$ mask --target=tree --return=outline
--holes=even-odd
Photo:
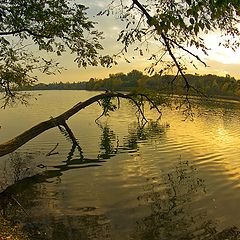
[[[115,63],[117,55],[113,56],[103,56],[99,53],[103,48],[99,41],[102,39],[102,34],[95,29],[95,23],[89,20],[86,14],[86,7],[73,1],[55,0],[49,0],[45,1],[39,0],[28,1],[24,0],[5,0],[0,3],[0,85],[5,92],[5,100],[16,96],[14,90],[22,86],[33,84],[37,80],[31,74],[36,68],[46,73],[51,73],[58,64],[35,55],[29,49],[26,44],[32,43],[42,51],[52,52],[59,56],[65,51],[69,50],[76,55],[75,60],[79,66],[97,65],[110,66]],[[143,49],[144,43],[148,44],[149,40],[154,41],[159,45],[159,51],[151,55],[152,65],[149,69],[150,74],[156,72],[156,66],[160,65],[159,75],[170,68],[175,68],[176,75],[180,75],[185,84],[186,94],[191,90],[197,91],[189,82],[185,75],[186,67],[180,53],[184,53],[207,66],[197,55],[190,51],[188,47],[193,46],[200,49],[207,54],[208,49],[201,34],[213,31],[220,31],[224,37],[220,44],[235,49],[239,46],[238,38],[240,34],[237,26],[239,22],[240,8],[239,0],[230,1],[226,0],[160,0],[145,0],[144,4],[137,0],[126,1],[122,0],[113,0],[108,9],[98,13],[101,15],[113,13],[119,15],[120,19],[126,21],[126,27],[120,33],[118,40],[124,45],[120,54],[128,61],[126,54],[131,45],[141,44],[134,49],[144,56],[149,49]],[[137,95],[127,95],[107,92],[83,103],[79,103],[67,112],[52,120],[41,123],[8,143],[0,145],[0,150],[5,154],[14,150],[21,145],[15,142],[26,142],[25,137],[29,140],[49,128],[63,125],[75,144],[74,136],[66,123],[67,119],[78,111],[96,101],[105,100],[103,105],[103,114],[114,109],[110,99],[117,97],[127,98],[134,102],[141,113],[141,105],[133,98]],[[143,96],[150,101],[149,97]],[[191,59],[190,63],[195,64]],[[174,77],[173,82],[178,78]],[[6,147],[9,151],[5,151]]]
[[[214,31],[218,31],[222,33],[222,40],[219,44],[225,47],[235,49],[239,47],[239,31],[237,25],[239,23],[240,5],[238,0],[231,1],[223,0],[183,0],[179,1],[165,0],[160,0],[150,1],[146,0],[144,5],[138,0],[127,1],[119,0],[115,0],[111,6],[106,10],[99,14],[120,13],[120,18],[126,21],[126,28],[121,31],[118,40],[125,44],[121,52],[124,56],[130,46],[140,43],[140,46],[134,49],[142,56],[145,48],[148,52],[148,46],[142,47],[142,44],[155,40],[159,47],[159,52],[150,55],[150,59],[154,61],[148,72],[153,73],[156,66],[160,64],[160,73],[167,69],[174,67],[176,68],[176,74],[180,74],[185,81],[187,90],[191,88],[185,76],[186,65],[184,63],[183,58],[181,53],[186,53],[194,59],[200,62],[206,66],[206,63],[201,60],[197,55],[190,51],[188,47],[194,47],[201,50],[208,55],[208,48],[205,43],[202,35]],[[195,66],[194,61],[189,61]],[[170,56],[171,62],[168,61]],[[167,53],[169,57],[166,57]]]
[[[152,106],[152,107],[156,109],[161,116],[161,112],[153,101],[147,96],[143,94],[139,93],[134,93],[126,94],[111,92],[107,92],[95,96],[83,102],[78,103],[68,110],[56,117],[40,123],[34,126],[11,140],[0,145],[0,157],[10,153],[14,151],[32,139],[44,132],[52,128],[57,127],[65,134],[66,133],[71,140],[73,145],[78,147],[80,152],[81,152],[79,144],[72,131],[68,125],[67,120],[75,114],[94,103],[98,102],[102,106],[103,110],[102,114],[97,120],[104,115],[108,115],[109,112],[118,108],[111,102],[112,98],[118,98],[118,100],[121,98],[131,100],[135,104],[140,115],[142,116],[143,120],[147,121],[144,115],[142,108],[142,103],[135,98],[140,95],[142,98],[146,98]]]
[[[35,70],[39,70],[44,73],[49,74],[59,69],[59,65],[51,59],[46,59],[34,54],[30,47],[32,44],[42,52],[51,52],[59,56],[65,51],[69,51],[76,55],[75,62],[80,66],[85,67],[89,65],[95,66],[99,64],[107,67],[112,61],[109,56],[102,56],[99,53],[103,48],[99,41],[102,39],[102,33],[95,29],[95,23],[89,20],[86,13],[87,8],[83,5],[77,4],[73,1],[55,0],[57,1],[49,0],[45,1],[39,0],[30,1],[24,0],[7,0],[0,3],[0,86],[5,92],[5,98],[9,98],[16,97],[14,90],[31,85],[36,82],[37,78],[33,75]]]
[[[27,45],[34,44],[40,51],[54,52],[57,56],[69,50],[76,55],[75,60],[79,66],[98,65],[109,66],[115,62],[113,57],[98,54],[103,48],[99,41],[103,38],[102,33],[97,31],[94,24],[87,16],[86,7],[73,1],[53,0],[42,1],[38,0],[31,1],[21,0],[5,0],[0,3],[0,85],[5,91],[8,96],[12,96],[14,88],[33,84],[37,79],[30,74],[36,69],[50,74],[59,65],[52,60],[47,60],[33,54]],[[223,0],[184,0],[178,1],[166,0],[144,1],[145,5],[138,0],[125,1],[121,0],[114,0],[105,11],[100,12],[99,15],[113,13],[120,16],[121,20],[126,21],[126,28],[121,31],[117,41],[123,42],[123,49],[121,53],[124,55],[129,47],[138,43],[146,43],[150,40],[155,40],[159,45],[160,52],[151,54],[153,65],[149,68],[150,73],[154,71],[154,66],[161,64],[160,73],[167,68],[175,66],[186,82],[187,88],[189,86],[184,75],[186,67],[177,55],[175,51],[183,51],[204,64],[198,56],[188,50],[189,45],[200,49],[207,54],[208,49],[204,42],[202,35],[212,31],[220,31],[224,37],[220,44],[235,49],[239,46],[239,32],[238,28],[240,9],[238,0],[231,1]],[[143,47],[134,48],[140,55],[146,54]],[[169,63],[170,58],[166,58],[166,52],[170,56],[173,62]]]

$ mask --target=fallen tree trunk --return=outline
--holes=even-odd
[[[133,97],[139,95],[145,97],[151,102],[151,101],[146,95],[142,94],[126,94],[111,92],[107,92],[95,96],[83,102],[78,103],[68,110],[60,115],[56,117],[40,123],[36,125],[14,138],[2,144],[0,144],[0,157],[10,153],[14,151],[29,141],[47,130],[48,130],[55,127],[62,126],[69,132],[69,129],[66,123],[67,120],[75,114],[81,110],[94,103],[97,102],[102,99],[107,98],[115,98],[113,97],[129,99],[133,101],[135,103],[143,117],[145,118],[143,113],[141,111],[140,107],[137,102],[133,99]],[[74,136],[72,138],[70,133],[71,140],[75,143],[76,140]],[[161,113],[157,107],[155,106],[159,113],[161,114]]]

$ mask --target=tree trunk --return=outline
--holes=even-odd
[[[110,92],[106,92],[108,93],[103,93],[95,96],[83,102],[78,103],[68,110],[60,115],[56,117],[40,123],[34,126],[16,137],[12,139],[7,142],[0,144],[0,157],[10,153],[14,151],[29,141],[47,130],[59,126],[63,125],[62,126],[66,127],[66,121],[72,116],[81,110],[90,105],[102,99],[107,98],[115,98],[113,97],[129,99],[133,101],[137,106],[139,108],[138,104],[137,103],[132,97],[138,95],[140,95],[146,97],[149,101],[148,97],[142,94],[126,94]],[[154,106],[158,111],[161,114],[157,107],[155,106]],[[65,129],[68,130],[69,133],[69,129]]]

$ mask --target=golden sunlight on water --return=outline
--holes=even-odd
[[[31,155],[32,160],[28,162],[34,165],[43,164],[44,168],[37,171],[44,171],[44,175],[36,184],[28,182],[29,190],[18,192],[19,201],[26,202],[26,208],[31,214],[32,221],[37,222],[42,230],[46,232],[54,239],[60,239],[60,228],[72,234],[76,231],[91,239],[97,236],[101,239],[152,239],[150,233],[155,232],[160,239],[171,233],[170,239],[212,239],[205,236],[207,226],[219,239],[222,231],[233,226],[240,227],[240,214],[238,210],[238,206],[240,199],[240,169],[239,136],[240,116],[239,105],[234,103],[215,102],[200,106],[200,115],[195,117],[194,121],[185,120],[180,112],[164,109],[163,116],[160,122],[155,122],[156,113],[147,113],[148,117],[152,120],[143,127],[139,126],[133,113],[131,106],[122,104],[122,108],[107,118],[101,119],[99,123],[95,124],[94,119],[102,113],[97,104],[85,110],[70,120],[69,124],[76,135],[82,148],[81,154],[75,149],[58,130],[52,130],[41,135],[27,144],[18,151],[21,156]],[[80,100],[83,100],[97,93],[82,91],[44,91],[35,104],[26,108],[21,107],[21,111],[7,110],[1,113],[1,140],[7,139],[24,130],[29,126],[60,113]],[[58,154],[47,157],[45,156],[54,146],[59,143],[56,150]],[[8,156],[0,159],[3,167],[5,161],[10,161]],[[190,238],[191,234],[195,234],[196,238]],[[56,226],[61,226],[57,231]]]

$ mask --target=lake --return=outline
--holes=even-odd
[[[95,123],[95,119],[101,114],[101,108],[95,104],[83,110],[71,118],[68,122],[79,142],[81,151],[73,147],[68,138],[57,128],[47,131],[26,144],[14,153],[0,158],[1,173],[0,182],[2,188],[22,178],[38,174],[19,183],[12,189],[16,202],[7,207],[8,213],[18,220],[22,228],[39,234],[35,239],[138,239],[182,239],[237,239],[240,235],[240,212],[239,208],[240,196],[240,104],[233,102],[218,101],[199,105],[199,115],[195,116],[194,121],[186,120],[180,111],[163,109],[163,115],[160,121],[156,121],[158,114],[153,111],[146,111],[149,121],[144,127],[139,125],[132,106],[123,100],[120,109]],[[63,90],[61,91],[45,91],[33,92],[38,100],[32,100],[29,106],[20,106],[16,108],[0,109],[0,141],[3,142],[12,138],[39,122],[58,115],[75,104],[99,93],[97,92]],[[52,149],[54,154],[47,156]]]

